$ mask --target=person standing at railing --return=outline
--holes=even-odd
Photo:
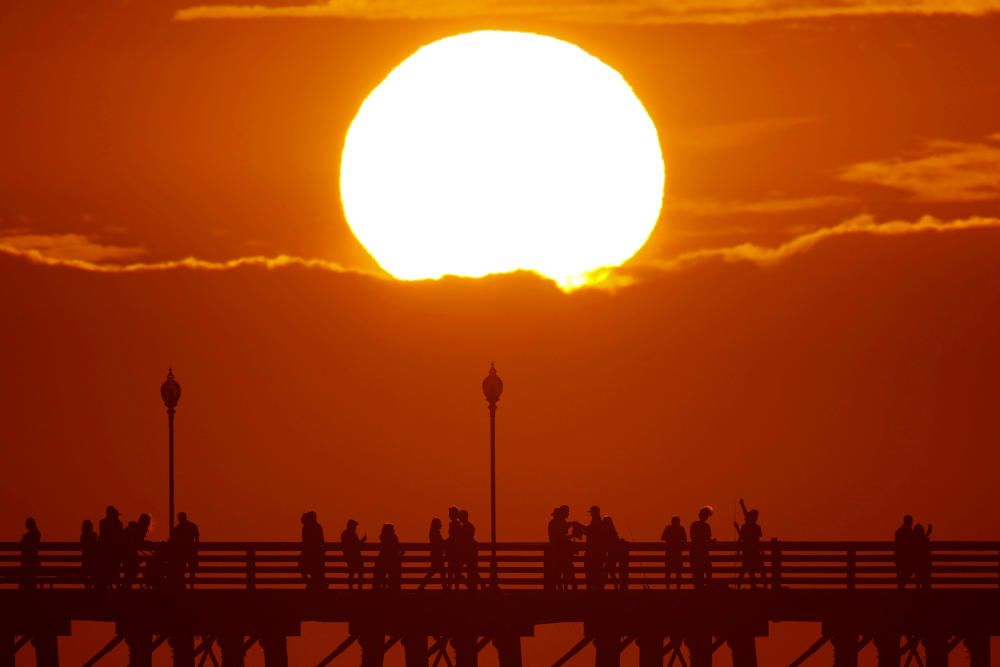
[[[462,577],[461,571],[463,566],[462,550],[462,527],[459,508],[451,505],[448,509],[449,522],[448,527],[448,535],[445,545],[445,553],[447,561],[449,588],[459,588]]]
[[[930,538],[933,526],[929,523],[926,531],[922,524],[918,523],[913,527],[912,542],[912,558],[913,572],[919,589],[930,589],[931,585],[932,561]]]
[[[587,590],[592,591],[602,590],[605,582],[605,565],[607,556],[608,540],[604,529],[603,520],[599,506],[593,505],[589,511],[592,520],[586,525],[581,527],[586,539],[584,562],[584,567],[587,586]]]
[[[374,570],[373,585],[374,590],[400,591],[401,587],[402,561],[403,551],[400,546],[400,542],[393,523],[384,524],[380,533],[380,548],[377,556]]]
[[[905,514],[901,525],[894,533],[894,553],[897,581],[897,586],[901,589],[905,588],[913,573],[913,550],[914,538],[913,517]]]
[[[182,589],[185,585],[185,578],[187,578],[191,589],[194,589],[197,564],[197,556],[200,537],[198,526],[188,518],[186,512],[177,512],[177,522],[169,539],[168,546],[168,564],[172,577]]]
[[[82,522],[80,542],[81,558],[81,576],[85,589],[89,591],[93,590],[98,576],[98,537],[92,521],[88,519]]]
[[[300,557],[300,570],[306,582],[306,590],[323,590],[325,586],[325,542],[323,530],[317,519],[316,512],[310,511],[303,514],[301,518],[302,528],[302,551]]]
[[[28,517],[24,523],[26,530],[20,541],[20,554],[21,570],[19,587],[23,590],[35,590],[37,586],[37,579],[40,566],[40,553],[41,533],[34,518]]]
[[[124,553],[123,564],[124,576],[122,584],[123,589],[128,590],[137,582],[140,568],[141,552],[145,544],[151,522],[151,516],[143,512],[137,521],[129,521],[123,533],[123,547]]]
[[[445,553],[446,543],[442,533],[443,522],[439,517],[433,517],[431,521],[428,536],[430,565],[427,573],[419,586],[421,590],[432,580],[435,574],[440,575],[442,590],[448,590],[450,586],[448,579],[448,572],[445,560]]]
[[[105,590],[117,586],[122,558],[124,528],[120,519],[120,513],[112,504],[106,507],[105,517],[99,522],[98,547],[98,564],[100,572],[98,583],[98,589]]]
[[[714,512],[711,506],[706,505],[699,510],[698,519],[692,523],[690,528],[691,550],[691,568],[695,588],[701,588],[712,579],[712,567],[710,555],[710,545],[715,541],[712,537],[711,530],[708,520]]]
[[[742,526],[737,526],[741,556],[741,566],[737,580],[736,589],[740,588],[745,574],[749,574],[749,584],[751,589],[756,588],[756,573],[760,574],[762,586],[766,586],[766,575],[761,547],[762,529],[758,522],[759,518],[759,513],[757,509],[747,510],[742,497],[739,503],[744,515],[744,522]]]
[[[342,549],[348,575],[347,580],[349,590],[353,589],[356,582],[358,588],[362,588],[364,567],[361,548],[367,539],[367,535],[359,537],[357,533],[358,521],[351,519],[347,522],[345,530],[341,534]]]
[[[681,585],[683,565],[683,550],[687,540],[687,534],[679,516],[673,516],[670,524],[665,527],[661,536],[665,544],[665,573],[666,587],[669,588],[672,574],[676,575],[676,588],[680,589]]]
[[[629,550],[627,541],[620,536],[610,516],[604,516],[601,520],[607,547],[607,552],[605,568],[605,575],[617,591],[626,591],[628,587]]]
[[[570,536],[569,506],[563,505],[554,509],[547,527],[548,541],[545,562],[545,590],[566,590],[571,587],[576,590],[575,576],[573,570],[573,557],[575,550],[575,546]]]
[[[475,535],[475,526],[470,520],[468,511],[463,509],[459,511],[460,531],[460,557],[466,573],[467,585],[470,590],[476,590],[479,586],[479,578],[478,545]]]

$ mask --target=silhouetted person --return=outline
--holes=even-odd
[[[450,587],[445,557],[446,542],[442,532],[443,523],[439,517],[434,517],[431,521],[428,535],[429,547],[429,557],[430,563],[428,571],[418,589],[423,589],[433,578],[435,574],[440,576],[442,589],[447,591]]]
[[[317,519],[316,512],[310,511],[303,514],[301,518],[302,528],[302,552],[300,558],[300,569],[306,582],[306,590],[321,590],[325,588],[325,542],[323,530]]]
[[[620,591],[628,590],[629,550],[627,541],[620,536],[610,516],[603,516],[602,521],[603,536],[606,541],[606,554],[605,575],[611,583],[613,587]]]
[[[170,571],[169,576],[173,580],[172,585],[183,588],[187,577],[190,588],[194,589],[197,564],[198,546],[200,542],[200,533],[197,525],[188,518],[186,512],[177,512],[177,522],[169,539],[169,549],[163,555],[167,557],[167,565]]]
[[[143,513],[137,521],[129,522],[123,531],[123,565],[124,575],[122,586],[126,590],[131,588],[133,584],[137,582],[140,570],[141,554],[145,544],[152,518],[147,514]]]
[[[569,588],[576,589],[576,585],[572,562],[575,551],[575,546],[570,535],[569,506],[563,505],[554,509],[547,527],[549,545],[546,551],[545,574],[546,582],[545,586],[549,590],[565,590]]]
[[[166,587],[171,578],[170,569],[170,558],[174,550],[168,542],[148,545],[149,553],[143,571],[143,583],[148,589],[160,590]],[[183,586],[183,582],[180,578],[175,580]]]
[[[21,569],[19,586],[23,590],[35,590],[37,586],[37,579],[40,567],[40,553],[41,533],[34,518],[28,517],[24,523],[26,530],[20,541],[20,555]]]
[[[749,576],[749,583],[751,588],[756,588],[756,573],[760,574],[762,585],[766,587],[766,575],[761,547],[762,530],[758,522],[759,512],[755,509],[747,510],[742,498],[740,498],[740,505],[744,515],[744,522],[742,526],[737,526],[741,553],[741,565],[736,586],[738,590],[741,585],[745,573]]]
[[[911,515],[905,515],[901,525],[894,533],[894,553],[898,588],[905,588],[913,573],[913,519]]]
[[[930,539],[933,526],[929,523],[926,532],[922,524],[918,523],[913,527],[912,540],[912,559],[913,573],[919,589],[927,589],[931,588],[932,558]]]
[[[393,523],[384,524],[380,533],[380,548],[375,562],[373,589],[378,590],[399,591],[401,587],[402,561],[403,551]]]
[[[683,562],[683,550],[687,540],[687,534],[679,516],[673,516],[670,523],[664,528],[661,537],[665,544],[665,568],[666,588],[670,587],[671,575],[676,575],[676,588],[680,589],[682,580]]]
[[[599,506],[593,505],[589,511],[591,520],[583,529],[586,539],[584,559],[584,565],[587,589],[592,591],[604,589],[605,563],[607,552],[607,538],[604,530],[603,523]]]
[[[459,589],[461,583],[464,579],[463,572],[464,563],[463,544],[463,525],[460,518],[460,509],[452,505],[448,509],[448,528],[445,549],[449,579],[449,588]]]
[[[86,590],[93,590],[99,576],[98,567],[98,537],[92,521],[88,519],[82,522],[80,539],[81,561],[81,575]]]
[[[364,568],[361,547],[367,540],[367,536],[359,537],[357,533],[359,523],[352,519],[347,522],[345,530],[341,534],[341,542],[348,575],[348,588],[353,590],[355,582],[360,590],[362,586]]]
[[[475,527],[469,519],[468,510],[459,510],[460,532],[460,545],[461,561],[465,571],[468,588],[475,591],[479,586],[478,544],[475,537]]]
[[[123,552],[123,544],[124,528],[120,519],[120,514],[114,506],[109,505],[106,509],[105,517],[99,522],[98,547],[98,557],[100,573],[98,584],[100,589],[105,590],[115,586],[118,581]]]
[[[698,519],[691,524],[690,530],[691,550],[691,566],[694,584],[696,588],[701,588],[711,579],[712,567],[709,549],[711,544],[714,540],[711,534],[711,528],[707,521],[715,511],[709,506],[705,506],[699,511]]]

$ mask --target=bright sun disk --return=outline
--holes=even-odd
[[[422,48],[396,67],[367,97],[349,128],[342,156],[340,187],[345,216],[356,237],[387,272],[400,279],[424,279],[452,275],[475,277],[523,269],[550,277],[566,290],[592,282],[599,269],[621,265],[643,245],[657,222],[662,202],[664,171],[656,128],[632,89],[616,71],[576,46],[554,38],[521,32],[481,31],[445,38]]]

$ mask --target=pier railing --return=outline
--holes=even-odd
[[[844,590],[894,588],[898,582],[894,545],[890,542],[814,542],[773,540],[762,544],[762,559],[768,588]],[[193,575],[188,573],[184,580],[195,589],[294,589],[306,586],[300,566],[301,543],[294,542],[204,542],[199,545]],[[23,586],[26,573],[36,589],[84,589],[93,578],[93,568],[85,567],[79,543],[51,542],[41,544],[37,565],[24,567],[18,543],[0,543],[0,590]],[[933,588],[1000,589],[1000,542],[941,542],[932,542],[929,576],[923,582]],[[542,590],[551,584],[547,543],[507,542],[496,544],[497,583],[503,590]],[[664,545],[657,542],[628,542],[626,565],[607,572],[604,589],[663,589],[668,585]],[[401,590],[442,589],[440,572],[429,577],[431,554],[428,543],[403,543]],[[743,562],[739,543],[719,542],[711,546],[711,586],[737,587]],[[340,543],[327,543],[325,555],[324,586],[332,591],[348,589],[348,571]],[[138,554],[135,587],[149,586],[160,544],[148,542]],[[378,544],[365,544],[362,549],[364,566],[361,584],[365,591],[372,587]],[[490,544],[479,542],[477,562],[480,584],[489,583],[491,561]],[[573,556],[575,581],[579,590],[586,590],[585,548],[581,545]],[[689,551],[685,547],[679,579],[682,589],[695,586]],[[749,588],[749,574],[743,574],[742,585]],[[909,586],[916,586],[919,577],[912,578]],[[464,570],[460,589],[466,589]],[[670,586],[675,587],[678,579],[674,574]]]

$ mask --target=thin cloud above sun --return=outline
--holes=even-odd
[[[441,19],[495,17],[524,17],[573,22],[638,24],[739,24],[780,20],[797,20],[846,16],[906,15],[950,15],[979,16],[1000,12],[1000,0],[843,0],[839,2],[795,0],[720,0],[716,2],[704,2],[700,0],[595,0],[581,3],[569,3],[550,0],[440,0],[436,1],[388,0],[369,2],[362,0],[328,0],[321,2],[286,5],[254,4],[197,5],[179,10],[174,17],[179,20],[278,18],[307,18],[400,19]]]

